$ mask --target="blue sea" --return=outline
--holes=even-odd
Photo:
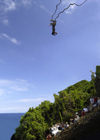
[[[1,114],[0,115],[0,140],[10,140],[10,139],[12,135],[15,131],[16,127],[18,127],[20,123],[21,116],[25,114],[19,113],[18,114],[16,113],[12,114],[14,113],[3,113]]]

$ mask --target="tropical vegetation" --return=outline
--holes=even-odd
[[[28,112],[23,115],[20,121],[20,124],[18,128],[17,128],[12,140],[44,140],[51,126],[56,123],[61,122],[69,121],[70,118],[74,115],[76,111],[80,111],[81,110],[88,105],[89,101],[89,98],[95,95],[96,93],[94,80],[89,81],[83,80],[79,82],[59,92],[57,93],[59,94],[54,94],[54,99],[55,99],[54,103],[52,103],[49,101],[45,101],[35,108],[29,108]]]

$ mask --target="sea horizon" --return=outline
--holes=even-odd
[[[27,112],[18,113],[14,112],[16,113],[11,112],[9,113],[4,112],[6,113],[0,113],[1,114],[25,114]]]
[[[0,138],[3,140],[10,140],[12,135],[15,133],[15,129],[19,126],[20,122],[21,116],[25,114],[26,113],[0,113],[0,130],[1,134],[0,132]]]

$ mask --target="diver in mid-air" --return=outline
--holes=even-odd
[[[60,15],[65,12],[65,11],[68,10],[71,6],[81,6],[86,3],[88,0],[85,0],[82,3],[78,4],[74,2],[74,3],[71,3],[56,15],[56,12],[57,12],[58,8],[60,6],[63,0],[60,0],[60,2],[56,5],[56,8],[53,14],[52,15],[51,21],[52,23],[49,24],[52,26],[52,35],[54,35],[54,36],[57,35],[57,32],[55,32],[56,21],[59,18]],[[55,15],[57,16],[55,17]],[[55,18],[54,18],[55,17]]]
[[[57,32],[55,32],[56,20],[51,20],[52,23],[49,24],[52,26],[52,35],[55,35],[53,36],[57,35]]]

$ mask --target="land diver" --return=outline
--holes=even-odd
[[[55,31],[56,21],[56,20],[51,19],[51,23],[50,24],[52,27],[52,35],[55,35],[53,36],[57,35],[57,32]]]

